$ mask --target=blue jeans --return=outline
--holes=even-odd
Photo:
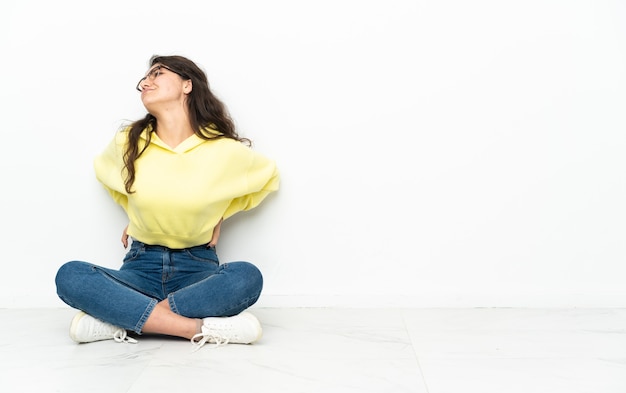
[[[180,315],[192,318],[236,315],[258,301],[263,285],[263,279],[259,269],[249,262],[235,262],[220,264],[215,249],[204,245],[183,249],[170,249],[166,247],[150,245],[134,240],[124,259],[122,267],[118,270],[106,268],[81,261],[70,261],[61,266],[56,275],[57,295],[69,306],[83,311],[94,317],[117,326],[140,334],[144,324],[158,302],[168,298],[171,310]]]

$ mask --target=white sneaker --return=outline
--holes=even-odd
[[[137,340],[127,336],[126,330],[104,322],[93,317],[81,311],[72,320],[70,328],[70,338],[78,343],[84,343],[104,340],[113,339],[117,342],[137,343]]]
[[[243,312],[235,316],[229,317],[208,317],[203,319],[202,332],[195,335],[190,341],[197,346],[196,350],[200,348],[207,343],[213,343],[217,346],[230,343],[239,344],[250,344],[261,338],[262,334],[262,329],[260,324],[256,317],[248,312]]]

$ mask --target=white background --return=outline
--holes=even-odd
[[[123,122],[143,117],[145,111],[134,88],[152,54],[179,54],[191,58],[207,72],[213,91],[226,103],[242,134],[254,140],[254,148],[277,161],[282,173],[281,189],[258,208],[227,220],[218,250],[223,262],[240,259],[255,262],[266,276],[260,306],[448,307],[543,306],[625,306],[626,165],[625,136],[626,6],[622,1],[592,0],[459,1],[359,0],[122,1],[10,0],[0,4],[0,75],[2,252],[0,282],[0,308],[63,306],[55,294],[54,275],[64,261],[80,259],[111,267],[119,267],[124,251],[119,239],[126,223],[123,214],[95,180],[92,162]]]

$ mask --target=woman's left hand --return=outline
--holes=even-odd
[[[208,245],[210,246],[208,247],[215,247],[218,241],[220,234],[221,229],[221,225],[223,221],[223,218],[222,218],[215,227],[213,231],[213,235],[211,240]]]

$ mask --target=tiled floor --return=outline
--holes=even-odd
[[[64,309],[0,309],[0,392],[87,392],[172,393],[200,391],[225,393],[262,392],[294,393],[298,392],[335,393],[353,392],[506,393],[626,393],[626,309],[298,309],[252,308],[264,327],[263,339],[252,345],[228,345],[216,348],[205,347],[195,353],[187,340],[164,337],[140,337],[138,344],[121,344],[111,341],[77,345],[69,339],[67,331],[74,310]]]

